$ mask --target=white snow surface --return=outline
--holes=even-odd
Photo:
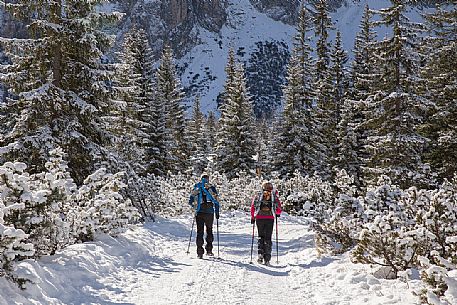
[[[348,255],[328,257],[318,257],[314,244],[314,236],[307,219],[284,215],[278,221],[278,242],[279,263],[276,262],[276,242],[273,242],[272,265],[267,267],[256,262],[256,243],[254,243],[254,264],[250,263],[252,228],[249,215],[243,212],[227,212],[222,214],[219,223],[220,246],[218,259],[217,234],[214,241],[216,258],[205,257],[202,261],[196,257],[195,226],[189,255],[186,253],[192,221],[191,215],[170,219],[160,218],[156,221],[133,227],[116,238],[103,235],[97,237],[95,242],[73,245],[55,255],[41,258],[37,261],[29,260],[23,261],[17,273],[33,279],[34,284],[27,284],[27,290],[21,290],[4,278],[0,278],[0,304],[174,304],[294,304],[321,305],[417,304],[418,300],[412,293],[419,283],[415,280],[407,281],[377,279],[372,275],[373,271],[368,265],[352,264]],[[216,222],[213,228],[216,234],[217,228]]]

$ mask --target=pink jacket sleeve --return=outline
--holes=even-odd
[[[255,203],[254,205],[255,201],[255,197],[257,196],[254,196],[251,203],[251,218],[255,218]]]
[[[276,215],[280,215],[282,211],[282,204],[280,200],[279,201],[279,196],[278,191],[276,191],[275,196],[276,206],[277,204],[276,211]]]

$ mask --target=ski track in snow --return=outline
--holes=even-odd
[[[214,227],[215,239],[213,251],[216,257],[201,260],[196,257],[195,234],[195,226],[190,249],[191,254],[186,254],[191,224],[191,217],[174,220],[161,219],[155,223],[145,224],[146,231],[142,231],[139,236],[136,230],[127,232],[133,238],[148,244],[147,234],[153,234],[152,244],[146,245],[152,250],[153,266],[159,261],[164,262],[161,268],[145,267],[149,262],[138,262],[139,268],[124,269],[100,280],[105,286],[115,288],[98,292],[108,300],[125,304],[250,304],[316,304],[335,305],[376,304],[415,304],[416,300],[405,283],[398,281],[379,280],[370,275],[367,265],[352,265],[346,256],[318,258],[314,246],[314,236],[305,220],[289,217],[279,218],[279,265],[276,261],[275,230],[273,234],[272,266],[259,265],[256,261],[256,238],[254,243],[253,264],[250,264],[250,255],[252,227],[248,221],[249,217],[243,213],[235,213],[221,218],[219,222],[220,238],[220,259],[217,258],[217,246],[216,223]]]

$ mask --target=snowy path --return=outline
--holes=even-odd
[[[119,304],[184,305],[209,304],[221,305],[230,304],[265,304],[346,305],[394,304],[409,305],[418,301],[412,294],[412,288],[418,281],[413,281],[408,284],[398,280],[378,280],[371,275],[369,266],[351,263],[347,256],[318,258],[314,246],[314,237],[305,220],[292,217],[281,217],[279,224],[279,264],[276,264],[276,246],[273,242],[273,265],[268,267],[255,263],[249,264],[252,228],[245,213],[237,212],[232,214],[224,213],[219,221],[220,233],[220,259],[197,259],[195,252],[195,230],[191,246],[191,254],[186,254],[191,222],[190,216],[173,219],[163,219],[132,229],[115,239],[107,236],[100,237],[96,242],[71,246],[55,256],[28,263],[25,269],[36,277],[34,285],[17,295],[18,290],[0,281],[0,287],[5,287],[0,296],[0,304]],[[217,245],[214,250],[217,256]]]
[[[408,291],[407,284],[399,281],[381,281],[366,273],[367,266],[353,265],[344,257],[319,259],[314,248],[314,235],[309,229],[306,221],[290,217],[280,218],[279,227],[279,264],[276,264],[276,246],[273,242],[273,251],[272,266],[266,267],[255,262],[256,245],[254,243],[254,264],[250,264],[250,251],[252,228],[246,215],[238,213],[221,219],[219,224],[220,230],[220,259],[197,259],[195,254],[194,233],[191,245],[191,254],[185,254],[191,225],[191,219],[183,219],[176,221],[163,220],[158,223],[150,223],[145,227],[154,233],[154,250],[170,263],[163,269],[153,273],[138,274],[138,270],[124,270],[122,275],[118,275],[117,287],[126,287],[125,295],[113,294],[109,298],[114,301],[138,304],[318,304],[350,305],[359,304],[414,304],[416,298]],[[213,250],[217,256],[217,247]]]

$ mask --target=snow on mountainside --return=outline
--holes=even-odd
[[[199,36],[201,43],[196,46],[179,61],[180,65],[186,67],[181,78],[184,86],[188,88],[194,84],[198,84],[198,89],[194,91],[192,95],[199,94],[201,97],[201,107],[204,112],[215,109],[217,96],[222,90],[225,79],[225,73],[224,69],[228,55],[229,48],[233,48],[238,55],[239,60],[248,60],[251,53],[255,47],[255,43],[261,41],[282,41],[289,45],[291,41],[290,39],[296,30],[292,26],[276,21],[257,11],[248,0],[232,0],[227,9],[228,13],[227,24],[224,25],[219,33],[214,33],[199,27]]]
[[[234,49],[239,59],[245,63],[247,68],[248,84],[252,89],[253,98],[259,99],[266,95],[265,99],[278,105],[285,76],[285,68],[277,68],[285,65],[290,51],[292,38],[295,33],[295,23],[300,1],[258,0],[201,0],[187,1],[171,0],[167,1],[151,0],[115,0],[103,5],[101,9],[109,11],[118,10],[126,15],[115,30],[118,37],[114,51],[119,50],[124,34],[134,24],[138,24],[146,30],[156,59],[160,58],[160,53],[164,44],[170,44],[177,58],[183,86],[186,92],[186,105],[191,107],[197,95],[201,97],[201,105],[204,112],[217,110],[217,98],[223,87],[225,79],[225,66],[230,46]],[[371,9],[387,8],[391,4],[389,0],[329,0],[330,14],[335,26],[330,35],[330,40],[334,39],[336,29],[341,31],[344,47],[351,56],[355,36],[359,30],[359,25],[363,10],[367,3]],[[24,27],[14,22],[10,16],[4,18],[0,8],[1,36],[24,35]],[[420,20],[419,13],[424,7],[411,9],[412,20]],[[258,65],[277,67],[270,73],[265,73]],[[384,29],[376,29],[380,38],[386,35]],[[309,9],[313,10],[310,0],[305,4]],[[310,37],[315,34],[310,30]]]
[[[226,63],[228,51],[230,47],[234,49],[240,60],[246,63],[249,59],[251,54],[256,49],[256,43],[268,41],[283,42],[291,49],[292,38],[295,33],[295,26],[285,24],[275,20],[260,12],[253,6],[249,0],[230,0],[227,7],[227,22],[218,33],[211,32],[200,27],[197,30],[200,43],[194,47],[178,61],[183,70],[181,80],[188,93],[188,97],[194,98],[198,94],[201,98],[202,111],[216,110],[217,105],[216,100],[223,87],[225,76],[224,68]],[[385,0],[348,1],[330,15],[336,27],[330,34],[330,40],[334,39],[336,30],[340,30],[343,38],[343,45],[350,55],[359,26],[364,7],[368,4],[371,9],[378,9],[389,7],[391,1]],[[420,16],[416,9],[411,9],[411,16],[413,20],[419,20]],[[377,29],[378,37],[386,36],[386,31],[382,29]],[[192,99],[188,101],[188,106],[192,105]],[[313,37],[314,33],[310,31],[309,35]]]

